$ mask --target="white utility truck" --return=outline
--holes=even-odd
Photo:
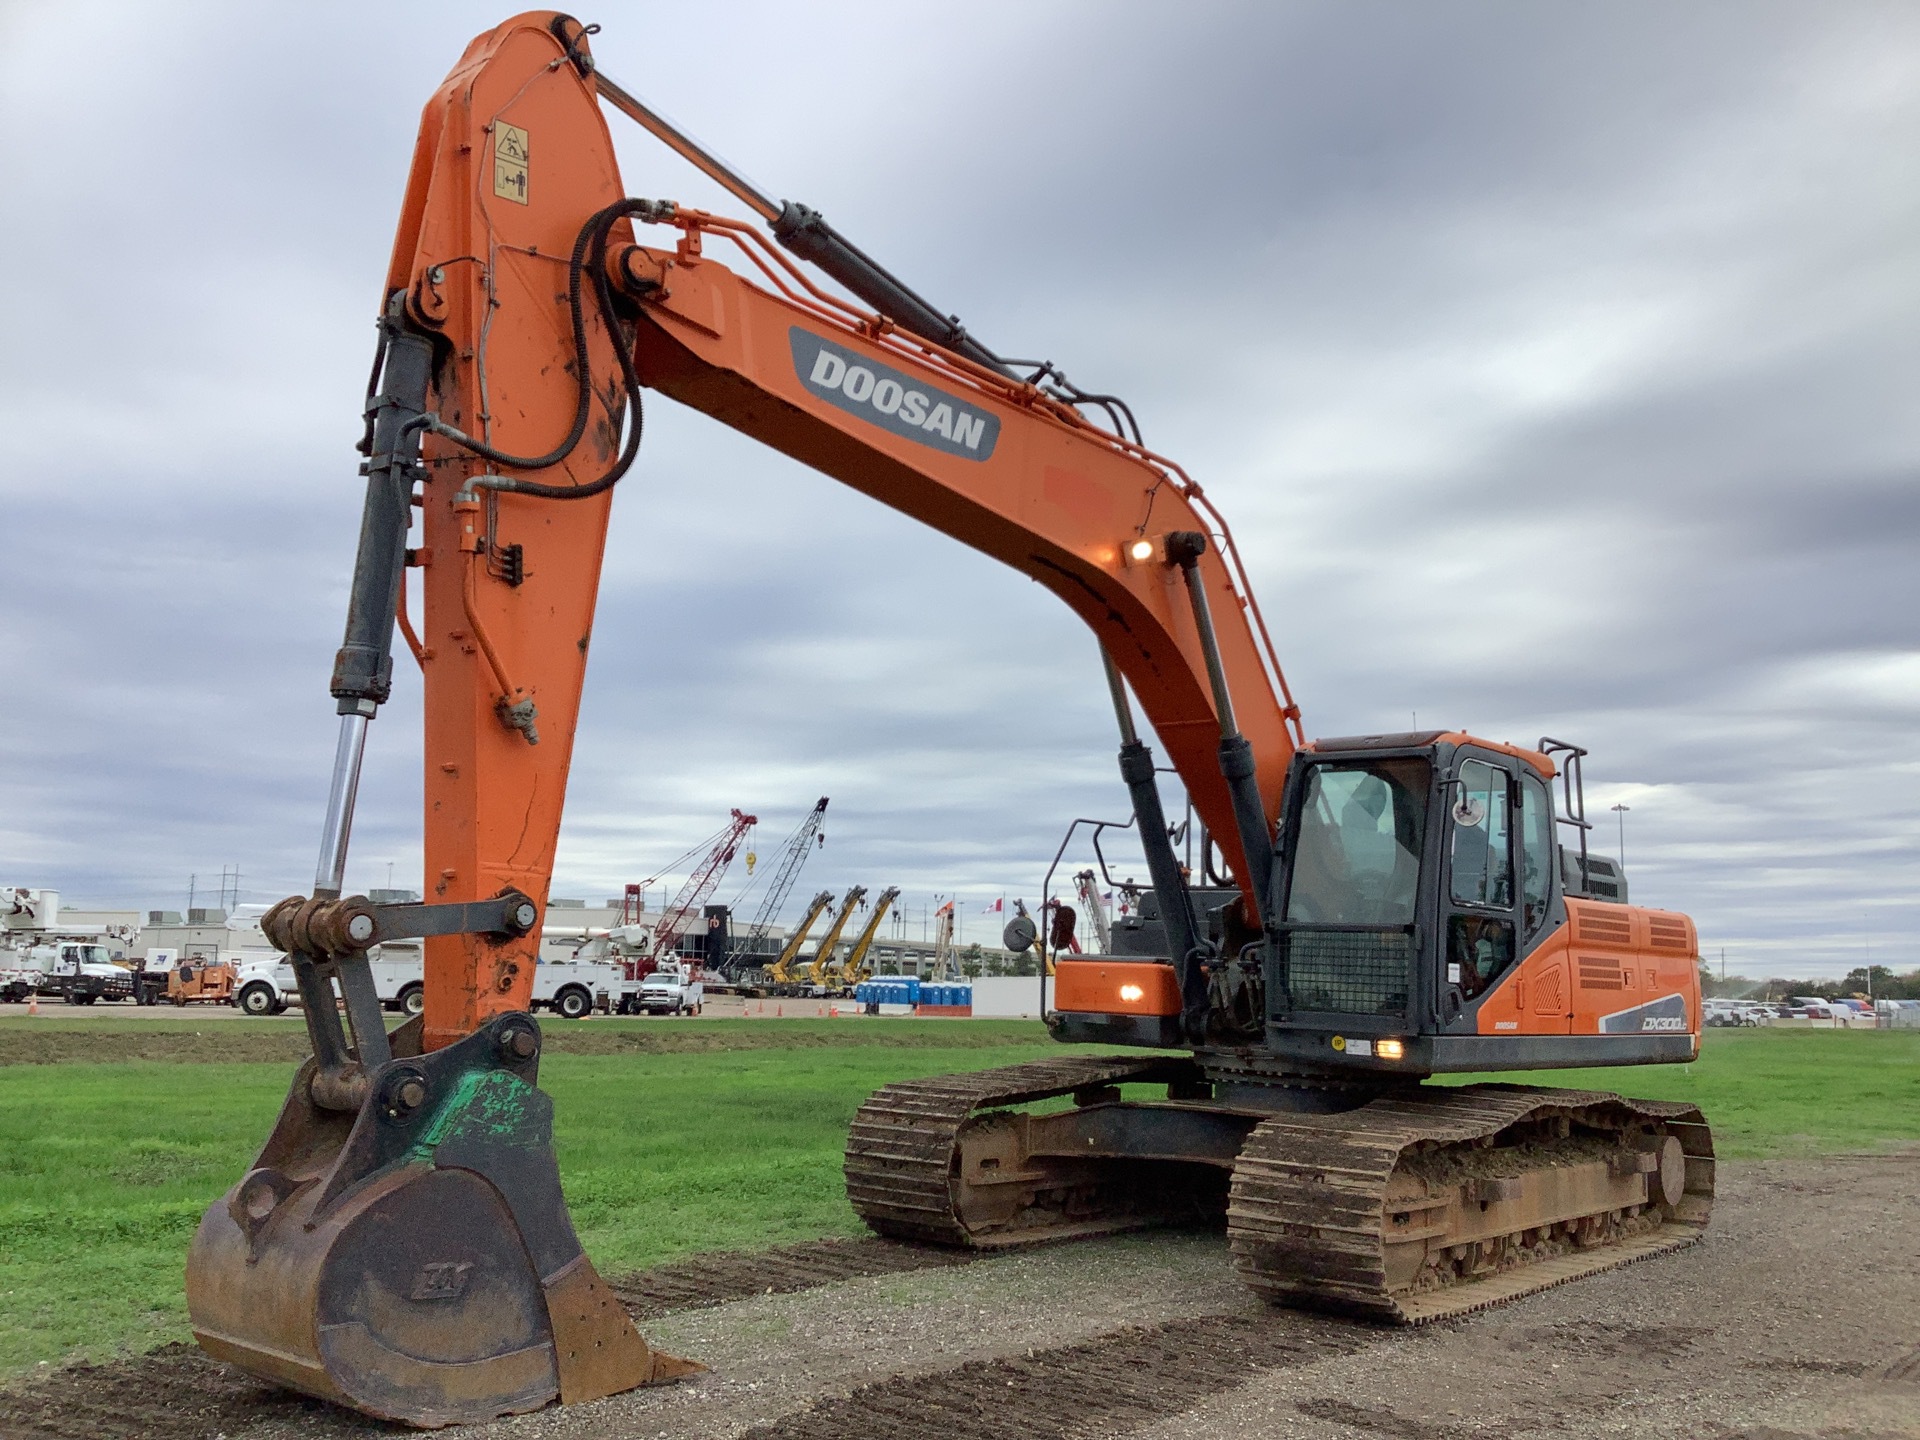
[[[639,989],[620,965],[573,961],[543,963],[534,967],[532,1009],[547,1009],[567,1020],[581,1018],[594,1010],[621,1011],[631,1009]],[[418,943],[398,942],[376,947],[368,955],[377,996],[387,1008],[414,1016],[423,1009],[423,955]],[[241,964],[234,1001],[248,1015],[278,1014],[300,1000],[292,964],[282,955]]]
[[[700,1014],[703,1002],[703,984],[694,967],[683,961],[670,960],[661,964],[640,981],[634,1008],[645,1014]]]
[[[59,997],[69,1004],[90,1005],[101,999],[112,1001],[134,998],[134,977],[129,968],[113,962],[107,946],[89,941],[64,939],[40,944],[10,956],[4,979],[0,979],[0,997],[18,1002],[33,994]]]

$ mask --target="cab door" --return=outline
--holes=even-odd
[[[1444,863],[1440,894],[1439,952],[1436,991],[1439,1027],[1446,1032],[1472,1033],[1478,1028],[1474,1011],[1480,1001],[1508,978],[1519,955],[1524,918],[1519,886],[1516,882],[1515,829],[1521,803],[1519,782],[1506,757],[1463,754],[1446,788]]]
[[[1566,908],[1560,882],[1559,859],[1552,794],[1546,782],[1524,765],[1520,770],[1520,813],[1516,841],[1521,897],[1521,959],[1511,980],[1505,986],[1519,1033],[1567,1034],[1572,1032],[1574,977],[1567,943]]]
[[[1541,777],[1525,763],[1471,756],[1463,758],[1447,791],[1445,872],[1440,889],[1439,942],[1441,1029],[1454,1033],[1525,1035],[1568,1034],[1572,1029],[1573,973],[1566,947],[1566,910],[1559,884],[1551,792]]]

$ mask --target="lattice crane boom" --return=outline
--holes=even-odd
[[[760,945],[777,917],[820,833],[829,799],[823,795],[788,839],[780,863],[743,946],[728,953],[725,969],[731,972],[760,953]]]
[[[695,915],[723,878],[747,832],[757,823],[757,818],[734,807],[728,824],[712,843],[699,863],[695,866],[654,929],[652,953],[657,961],[672,956]],[[627,910],[633,909],[633,892],[639,887],[629,886]]]

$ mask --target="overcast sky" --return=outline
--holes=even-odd
[[[1233,523],[1312,735],[1449,725],[1527,744],[1547,732],[1590,747],[1588,798],[1610,851],[1620,802],[1634,899],[1693,913],[1708,954],[1752,975],[1920,965],[1920,679],[1915,552],[1920,486],[1920,7],[1907,3],[968,4],[607,4],[599,60],[777,194],[810,203],[1002,352],[1052,357],[1083,385],[1126,395],[1155,449],[1181,460]],[[353,450],[375,311],[419,110],[468,40],[507,12],[473,4],[35,6],[0,5],[0,122],[8,139],[0,339],[0,535],[5,541],[0,882],[60,887],[70,902],[176,908],[234,864],[250,901],[309,887],[335,723],[327,687],[362,500]],[[555,892],[598,899],[655,871],[741,807],[760,814],[762,863],[819,794],[831,795],[827,842],[798,887],[901,884],[916,917],[935,892],[963,894],[968,938],[988,938],[992,896],[1034,896],[1059,837],[1074,816],[1126,817],[1095,646],[1059,602],[1018,575],[657,397],[637,473],[620,488]],[[418,884],[418,679],[403,665],[398,698],[376,722],[349,883]],[[741,209],[616,118],[629,192]]]

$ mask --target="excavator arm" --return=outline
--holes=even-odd
[[[1122,756],[1190,1017],[1206,1006],[1205,953],[1166,837],[1150,752],[1134,731],[1129,685],[1241,885],[1247,921],[1259,919],[1273,826],[1299,723],[1226,525],[1180,468],[1081,412],[1126,413],[1111,397],[1085,396],[1047,366],[1025,377],[800,206],[774,204],[596,70],[580,23],[546,11],[522,14],[475,40],[424,110],[385,288],[363,450],[367,492],[345,637],[331,679],[340,732],[313,894],[283,901],[262,926],[293,959],[314,1049],[256,1166],[204,1217],[188,1266],[189,1309],[203,1346],[279,1382],[415,1425],[474,1420],[675,1377],[691,1367],[647,1347],[594,1273],[569,1225],[551,1149],[550,1104],[536,1086],[540,1033],[527,1012],[571,758],[611,498],[639,451],[645,389],[684,403],[1013,567],[1058,595],[1096,633],[1122,730]],[[424,677],[425,902],[381,907],[343,892],[348,846],[368,725],[391,694],[396,632]],[[607,100],[726,184],[771,225],[777,244],[748,224],[625,194],[601,101]],[[369,945],[407,936],[425,939],[425,1015],[388,1037],[366,965]],[[852,303],[817,283],[789,254],[803,257],[866,303]]]

